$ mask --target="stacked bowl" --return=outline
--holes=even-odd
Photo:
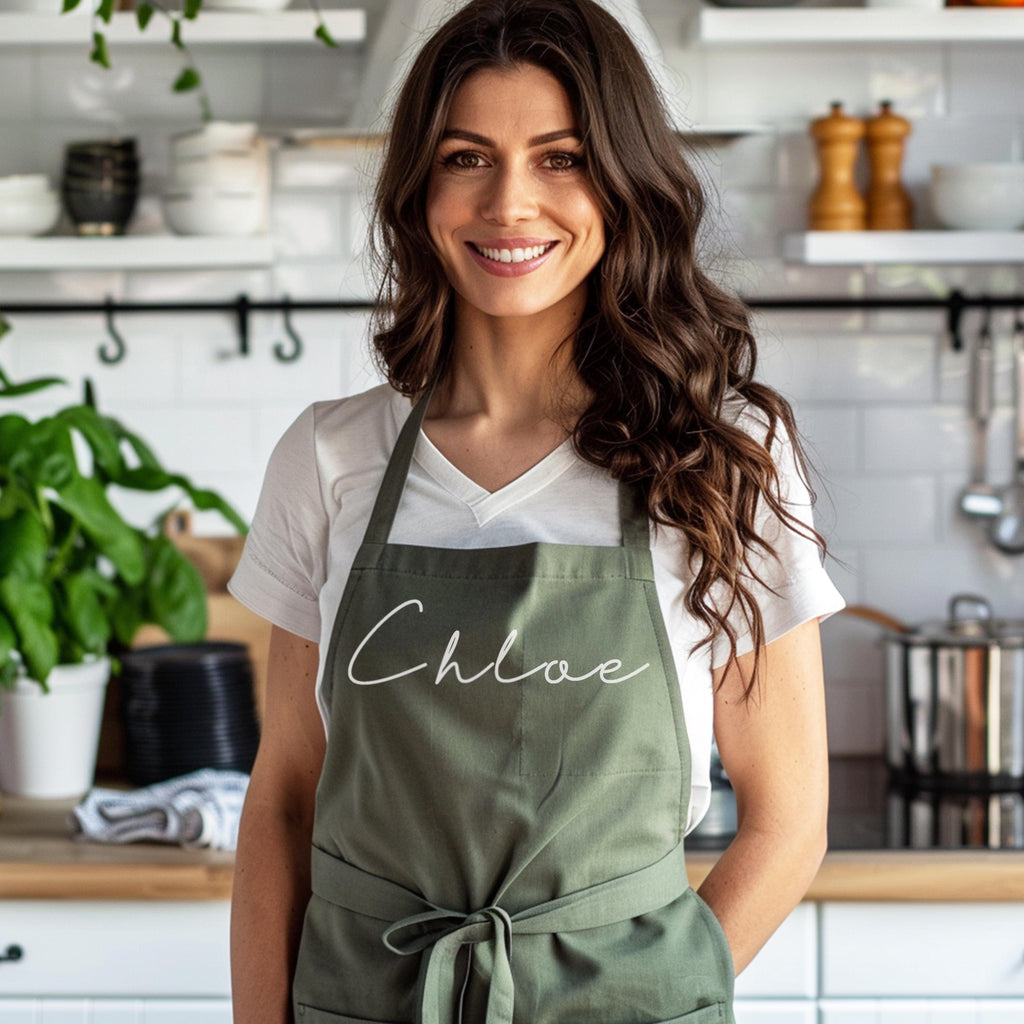
[[[164,219],[172,231],[184,235],[250,235],[267,231],[268,225],[269,189],[269,166],[266,141],[258,136],[254,123],[209,122],[200,129],[172,137],[170,171],[163,199]]]
[[[0,236],[31,236],[43,234],[55,225],[60,215],[60,199],[51,186],[46,174],[26,174],[0,177]]]
[[[1024,162],[932,164],[929,194],[933,210],[937,218],[945,227],[966,230],[1014,230],[1024,226]]]
[[[131,138],[80,141],[68,144],[65,149],[62,195],[65,210],[79,235],[122,235],[134,212],[139,192],[140,172],[135,140]]]

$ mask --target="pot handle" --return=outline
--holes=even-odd
[[[951,623],[978,621],[988,622],[992,617],[991,607],[987,599],[979,595],[961,593],[953,595],[949,603],[949,619]],[[960,608],[965,605],[973,605],[976,614],[966,616],[959,613]]]
[[[900,620],[874,607],[863,605],[848,605],[842,609],[842,613],[867,620],[884,627],[894,632],[903,633],[909,633],[913,630]]]

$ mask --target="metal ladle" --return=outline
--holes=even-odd
[[[997,516],[1002,510],[1001,498],[997,491],[987,480],[988,427],[993,404],[993,352],[990,325],[990,312],[986,310],[978,336],[972,349],[970,369],[971,469],[971,479],[960,495],[960,509],[966,516],[987,518]]]
[[[1024,554],[1024,320],[1019,312],[1015,316],[1013,332],[1013,346],[1015,395],[1015,470],[1013,482],[1002,491],[1002,510],[990,525],[990,539],[997,548],[1007,554]]]

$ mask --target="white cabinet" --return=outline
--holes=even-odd
[[[948,1000],[938,999],[883,1000],[822,1000],[821,1006],[820,1024],[1020,1024],[1024,1019],[1024,1000]]]
[[[1019,904],[937,903],[825,903],[821,912],[821,995],[825,997],[977,997],[1024,997],[1024,911]]]
[[[232,1024],[230,1000],[169,1000],[9,999],[0,999],[0,1024]]]
[[[228,935],[229,905],[226,901],[74,901],[12,900],[0,902],[0,952],[14,946],[21,950],[20,959],[0,961],[0,1024],[231,1024]]]

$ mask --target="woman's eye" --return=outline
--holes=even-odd
[[[442,164],[446,167],[458,170],[466,170],[475,169],[482,166],[484,162],[482,156],[478,153],[471,151],[456,151],[442,158]]]
[[[559,171],[564,171],[573,170],[583,165],[583,158],[579,155],[568,153],[559,152],[548,154],[545,158],[545,162],[552,170]]]

